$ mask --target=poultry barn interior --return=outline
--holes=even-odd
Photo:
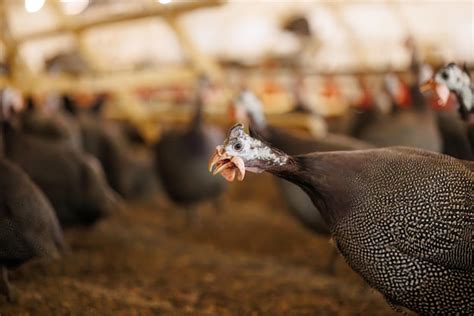
[[[401,312],[426,315],[474,315],[474,103],[471,79],[474,72],[474,2],[470,0],[437,1],[369,0],[314,1],[266,0],[0,0],[0,287],[0,315],[396,315]]]

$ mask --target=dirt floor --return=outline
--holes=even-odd
[[[11,273],[11,281],[18,295],[17,303],[9,304],[0,300],[0,315],[7,315],[268,315],[397,315],[387,305],[380,294],[366,286],[358,276],[350,270],[341,257],[337,258],[334,275],[327,274],[327,266],[334,247],[325,239],[307,231],[288,215],[269,175],[252,175],[244,183],[232,184],[224,205],[218,214],[210,204],[200,207],[198,220],[191,226],[186,225],[184,213],[161,197],[154,202],[136,203],[126,211],[109,218],[90,230],[66,232],[66,236],[72,251],[62,259],[52,262],[37,262],[28,264]]]

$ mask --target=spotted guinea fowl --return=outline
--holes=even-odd
[[[330,152],[291,156],[245,133],[242,124],[237,124],[231,129],[225,142],[217,148],[209,163],[209,170],[215,174],[220,173],[229,181],[244,179],[246,171],[259,173],[265,171],[295,183],[305,191],[318,208],[330,229],[338,249],[352,269],[362,276],[370,285],[380,291],[392,306],[407,308],[417,313],[427,315],[474,314],[474,243],[474,163],[456,159],[447,155],[406,147],[396,147],[345,152]]]
[[[53,206],[60,222],[63,227],[90,225],[119,208],[121,202],[117,195],[107,184],[101,166],[95,158],[81,152],[75,148],[53,139],[45,138],[42,134],[38,135],[22,130],[21,121],[14,117],[11,121],[7,123],[4,132],[4,144],[6,157],[20,166],[43,191]]]
[[[461,117],[465,122],[465,126],[466,134],[469,140],[471,150],[474,151],[474,92],[471,86],[471,80],[468,71],[453,63],[451,63],[438,70],[433,78],[422,85],[422,90],[433,89],[435,90],[442,104],[446,104],[448,100],[451,91],[455,94],[459,104],[458,111]],[[464,159],[468,159],[473,157],[467,157]]]
[[[224,136],[218,129],[203,123],[203,103],[204,91],[207,87],[208,83],[206,79],[200,78],[197,85],[195,111],[191,121],[185,130],[173,129],[166,132],[164,134],[156,145],[156,163],[158,174],[165,190],[172,201],[185,208],[189,219],[194,215],[192,209],[195,204],[208,200],[217,201],[226,186],[225,181],[211,177],[207,172],[203,172],[202,168],[206,166],[209,155],[213,152],[215,146],[223,140]]]
[[[61,229],[52,207],[42,192],[18,166],[4,158],[0,140],[0,266],[2,275],[0,279],[0,294],[5,295],[10,302],[13,295],[9,285],[7,268],[14,268],[32,259],[40,257],[57,257],[65,248]],[[2,110],[0,105],[0,139],[3,139],[2,134],[3,127],[2,118]]]
[[[252,129],[275,147],[293,155],[314,152],[318,152],[367,149],[373,146],[353,138],[346,136],[333,134],[329,133],[317,139],[313,137],[299,135],[277,128],[268,126],[263,111],[263,106],[261,102],[255,94],[248,90],[244,90],[233,103],[234,115],[236,120],[241,121],[249,121]],[[277,183],[291,213],[298,218],[303,225],[317,233],[325,235],[329,235],[329,229],[320,214],[306,194],[297,186],[287,181],[278,179]],[[329,266],[332,269],[332,259]],[[302,108],[308,108],[303,105]]]

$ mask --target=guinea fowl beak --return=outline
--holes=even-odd
[[[243,180],[245,176],[245,165],[243,161],[240,157],[228,155],[222,146],[217,146],[215,153],[211,157],[209,161],[208,167],[210,172],[214,175],[221,174],[227,181],[231,182],[235,179],[236,175],[239,181]]]
[[[446,105],[449,98],[450,92],[447,86],[443,84],[436,83],[434,79],[430,79],[420,85],[420,90],[421,92],[425,92],[433,90],[435,91],[438,98],[439,98],[439,102],[438,103],[443,106],[445,106]]]
[[[435,89],[436,84],[434,80],[432,78],[424,82],[420,85],[420,90],[422,93],[430,91]]]

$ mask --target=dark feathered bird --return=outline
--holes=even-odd
[[[262,105],[260,101],[251,91],[245,90],[239,96],[233,104],[235,119],[239,121],[248,119],[251,123],[251,129],[258,134],[275,147],[291,155],[302,154],[313,152],[318,152],[367,149],[373,146],[356,139],[342,135],[328,134],[318,139],[308,136],[297,135],[279,128],[268,126],[263,111]],[[317,233],[325,235],[329,235],[329,229],[320,214],[306,194],[297,186],[285,180],[277,180],[278,185],[291,213],[299,219],[303,225]],[[332,261],[329,266],[332,267]]]
[[[103,167],[107,180],[111,187],[123,197],[129,199],[136,199],[148,196],[155,193],[158,187],[154,171],[153,151],[142,144],[133,143],[128,137],[130,137],[130,129],[128,126],[124,128],[119,122],[115,122],[102,118],[99,113],[105,101],[105,96],[98,96],[89,110],[82,110],[78,108],[70,97],[64,95],[63,100],[64,107],[77,118],[80,128],[83,147],[85,151],[98,159]]]
[[[32,96],[26,98],[26,109],[19,114],[21,121],[22,129],[28,133],[42,136],[46,138],[62,142],[78,149],[82,148],[81,132],[78,122],[68,113],[60,108],[48,111],[38,109]]]
[[[0,279],[0,294],[5,295],[9,300],[13,300],[8,278],[7,268],[12,268],[20,265],[25,262],[38,257],[57,257],[64,248],[64,243],[61,229],[53,209],[44,195],[24,172],[17,166],[3,157],[2,145],[0,148],[0,263],[2,275]],[[3,125],[0,112],[0,140],[4,139],[2,133]]]
[[[291,156],[244,133],[243,125],[239,124],[230,129],[228,137],[222,146],[218,146],[209,164],[210,169],[230,180],[236,176],[242,181],[246,171],[257,172],[266,171],[295,183],[308,194],[329,226],[338,249],[351,267],[371,285],[382,293],[390,304],[407,308],[417,313],[429,315],[464,314],[474,314],[474,232],[474,164],[445,155],[406,147],[397,147],[346,152],[315,153],[295,156]]]
[[[100,164],[92,157],[85,154],[70,146],[44,137],[22,131],[20,121],[11,122],[5,130],[5,153],[8,158],[20,166],[44,192],[54,207],[62,226],[89,225],[111,213],[120,207],[120,200],[117,195],[107,184]]]
[[[451,63],[438,70],[433,78],[422,85],[422,90],[434,89],[443,104],[447,103],[449,97],[449,93],[453,92],[456,96],[459,104],[458,111],[461,117],[465,122],[466,135],[464,136],[468,138],[470,145],[471,153],[474,152],[474,91],[471,85],[471,79],[467,70],[461,68],[453,63]],[[468,152],[463,151],[464,156],[463,159],[472,159]],[[462,138],[457,137],[462,141],[464,145],[465,143]]]
[[[203,121],[203,95],[206,84],[205,79],[200,79],[198,84],[194,116],[185,130],[173,129],[165,132],[159,141],[156,146],[156,165],[158,170],[158,174],[165,190],[172,201],[179,205],[183,206],[189,211],[196,204],[208,200],[215,200],[220,197],[226,186],[225,181],[210,176],[207,172],[203,172],[203,167],[207,166],[208,157],[213,151],[216,145],[223,141],[224,135],[220,131],[212,126],[205,125]]]
[[[374,113],[375,109],[369,109],[360,115],[365,119],[358,119],[357,127],[351,133],[352,136],[380,147],[395,146],[406,146],[424,149],[437,152],[441,151],[441,138],[438,129],[433,111],[426,105],[424,99],[412,94],[412,101],[410,107],[397,109],[397,104],[393,105],[396,110],[391,113],[386,115]],[[397,77],[392,80],[399,80]]]
[[[442,138],[443,148],[443,153],[459,159],[468,160],[474,160],[474,148],[471,148],[471,143],[468,134],[468,126],[459,119],[459,116],[456,112],[440,110],[436,112],[437,124]]]
[[[2,278],[0,282],[0,293],[6,296],[11,301],[11,295],[6,268],[12,268],[37,257],[57,257],[64,248],[62,232],[53,209],[43,194],[23,171],[12,163],[4,159],[0,159],[0,264],[2,268]]]

